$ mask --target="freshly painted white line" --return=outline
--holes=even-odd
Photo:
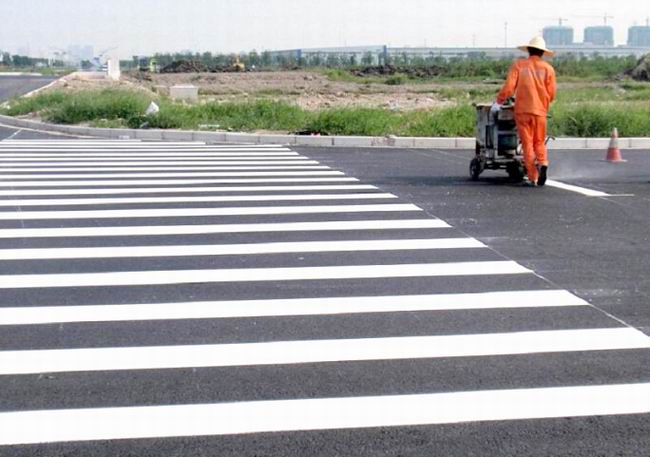
[[[216,319],[285,316],[303,316],[431,311],[562,307],[589,306],[586,302],[564,290],[533,290],[525,291],[430,295],[312,298],[169,303],[77,306],[24,307],[0,308],[0,325],[29,325],[63,323],[135,321],[156,320]]]
[[[315,165],[320,163],[317,161],[312,161],[302,157],[275,157],[263,159],[257,158],[251,161],[249,158],[237,159],[221,159],[215,160],[209,159],[153,161],[131,161],[97,162],[98,161],[65,163],[55,162],[19,163],[6,163],[0,164],[1,170],[16,171],[58,171],[60,167],[66,167],[72,170],[79,170],[83,167],[91,166],[93,170],[102,170],[112,166],[124,168],[139,166],[195,166],[199,165],[204,166],[271,165]]]
[[[346,185],[306,185],[284,186],[231,186],[193,187],[153,187],[105,188],[83,189],[64,189],[8,190],[0,190],[0,196],[6,197],[33,196],[68,196],[93,195],[130,194],[146,194],[169,193],[175,194],[192,193],[203,193],[226,192],[230,193],[249,192],[288,191],[319,191],[342,190],[354,191],[367,190],[378,190],[376,186],[357,184],[348,184]]]
[[[280,432],[431,425],[475,422],[617,415],[646,414],[650,412],[650,383],[630,384],[437,393],[431,394],[259,401],[209,404],[173,405],[56,410],[41,410],[0,413],[0,445],[20,445],[45,443],[198,436],[212,436]]]
[[[279,232],[324,231],[377,230],[430,229],[447,228],[451,226],[440,220],[434,219],[401,219],[397,220],[341,221],[307,222],[273,223],[240,224],[196,225],[129,226],[83,227],[20,229],[0,229],[0,238],[39,238],[62,237],[95,237],[128,236],[182,235],[228,233],[256,233]]]
[[[156,172],[148,173],[104,173],[86,174],[87,173],[74,174],[0,174],[0,182],[5,183],[14,180],[33,180],[78,179],[106,179],[125,178],[129,179],[142,178],[205,177],[243,177],[266,176],[341,176],[345,173],[338,171],[284,171],[280,172],[192,172],[188,172],[160,173]]]
[[[267,165],[252,165],[248,164],[237,166],[170,166],[158,167],[154,166],[138,167],[131,166],[113,167],[103,167],[99,166],[91,167],[55,167],[51,168],[41,167],[24,169],[11,167],[0,167],[0,179],[3,172],[13,172],[17,173],[30,172],[40,172],[46,176],[56,177],[48,173],[57,172],[146,172],[170,172],[179,173],[199,171],[286,171],[313,170],[327,170],[332,169],[328,166],[318,165],[318,162],[306,161],[303,163],[283,163]]]
[[[118,210],[91,210],[69,211],[36,211],[0,212],[0,220],[33,220],[56,219],[89,219],[112,218],[139,218],[217,216],[226,216],[284,214],[321,214],[344,213],[389,212],[423,211],[418,207],[411,204],[375,204],[371,205],[334,205],[312,206],[264,207],[201,208],[134,209]]]
[[[151,185],[216,184],[244,184],[277,183],[334,182],[358,182],[358,179],[349,177],[339,177],[331,178],[324,177],[320,178],[251,178],[201,179],[167,179],[145,180],[95,180],[81,181],[77,180],[69,181],[39,181],[13,182],[9,183],[0,181],[0,190],[7,187],[11,189],[26,187],[50,187],[54,188],[67,187],[81,187],[85,186],[89,187],[116,186]]]
[[[5,249],[0,249],[0,260],[41,260],[64,259],[135,258],[168,257],[186,256],[190,257],[236,255],[252,255],[298,253],[355,252],[409,250],[475,249],[486,248],[484,244],[472,238],[445,238],[441,239],[419,239],[328,241],[284,242],[205,245],[169,245],[147,246],[117,246],[82,248]]]
[[[272,149],[266,148],[248,148],[244,149],[226,148],[196,147],[170,148],[159,148],[111,147],[67,147],[56,148],[44,147],[45,148],[31,147],[27,148],[5,147],[0,147],[0,154],[9,153],[53,154],[58,154],[63,156],[77,152],[105,154],[112,152],[132,151],[133,153],[142,154],[150,153],[155,154],[165,152],[171,152],[180,154],[184,153],[201,152],[222,153],[252,154],[260,152],[276,153],[279,152],[288,152],[292,150],[285,148],[277,148]]]
[[[35,199],[13,200],[0,200],[0,207],[58,206],[112,205],[131,204],[189,203],[244,202],[281,201],[358,200],[379,199],[397,199],[395,195],[387,193],[353,193],[351,194],[295,194],[289,195],[279,194],[263,195],[225,196],[191,196],[169,197],[129,197],[107,198],[84,198],[62,199]]]
[[[86,153],[74,154],[45,154],[41,155],[29,154],[4,154],[0,153],[0,162],[68,162],[72,163],[82,161],[125,161],[174,160],[287,160],[301,158],[307,158],[294,152],[275,152],[271,153],[267,152],[251,153],[205,153],[199,152],[183,154],[159,152],[161,153],[142,154],[138,153],[113,153],[91,154]]]
[[[166,369],[301,364],[357,361],[463,357],[479,357],[503,355],[637,349],[650,349],[650,337],[637,330],[629,328],[608,328],[600,329],[539,331],[509,333],[405,337],[323,340],[292,341],[228,344],[136,347],[115,347],[38,350],[0,351],[0,375],[20,375],[46,373]]]
[[[607,197],[611,195],[603,192],[590,189],[573,185],[566,184],[558,181],[552,180],[547,180],[546,183],[547,186],[569,191],[581,194],[586,196],[593,197]]]
[[[150,286],[168,284],[188,284],[234,282],[262,282],[345,279],[373,279],[386,278],[503,275],[531,274],[531,271],[512,261],[473,262],[420,264],[370,265],[311,267],[267,268],[225,269],[208,270],[130,271],[91,273],[9,275],[0,275],[0,289],[120,286]]]

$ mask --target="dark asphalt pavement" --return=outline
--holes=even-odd
[[[20,96],[44,86],[55,80],[56,78],[45,76],[17,76],[8,76],[0,75],[0,102],[12,99],[13,97]]]
[[[107,348],[111,351],[157,346],[232,345],[238,343],[304,342],[376,338],[379,345],[394,337],[474,337],[555,331],[569,331],[569,349],[583,330],[609,329],[650,334],[650,284],[646,272],[650,264],[647,228],[650,222],[650,152],[624,150],[625,164],[613,165],[600,161],[605,152],[553,152],[550,178],[618,196],[597,198],[550,187],[533,189],[507,183],[504,174],[486,173],[478,183],[467,180],[470,152],[303,148],[298,153],[400,198],[392,199],[272,202],[167,203],[43,206],[0,206],[0,253],[32,249],[33,259],[0,261],[0,362],[7,351],[62,350]],[[600,350],[531,351],[527,354],[492,353],[449,357],[405,358],[382,356],[356,361],[337,356],[326,362],[214,365],[163,368],[20,373],[0,364],[0,425],[5,414],[33,412],[34,430],[25,430],[24,444],[43,426],[38,413],[56,410],[65,415],[45,426],[81,432],[86,424],[65,421],[67,412],[81,409],[181,405],[253,404],[264,401],[375,397],[380,405],[386,396],[464,393],[555,388],[650,384],[650,340],[639,333],[640,346],[622,349],[603,339]],[[399,456],[650,456],[650,414],[616,413],[617,403],[598,396],[591,401],[604,406],[586,417],[533,418],[525,405],[518,420],[496,420],[497,408],[487,408],[489,419],[437,425],[342,427],[343,419],[360,411],[336,410],[332,415],[335,425],[316,432],[306,427],[290,432],[282,428],[291,417],[278,417],[271,432],[246,434],[235,419],[232,425],[237,431],[220,436],[179,436],[163,431],[161,438],[138,439],[138,430],[152,425],[148,420],[132,427],[133,438],[0,446],[0,456],[323,456],[346,455]],[[372,297],[449,294],[480,294],[502,292],[504,299],[482,310],[453,303],[448,309],[370,310],[336,314],[308,310],[315,302],[300,302],[299,312],[246,316],[243,302],[227,303],[230,317],[188,319],[183,313],[200,301],[256,300],[266,307],[277,306],[273,299]],[[17,187],[21,180],[1,177],[29,164],[11,162],[12,146],[0,143],[0,200],[32,199],[254,195],[286,195],[356,193],[355,189],[297,191],[299,185],[321,185],[325,183],[285,183],[287,190],[242,190],[243,185],[270,186],[261,178],[257,184],[208,184],[231,187],[228,191],[138,193],[139,188],[156,186],[155,182],[123,184],[124,194],[100,194],[110,186],[95,183],[65,190],[49,175],[49,186]],[[353,241],[438,240],[469,237],[482,241],[488,248],[307,252],[283,252],[247,255],[136,256],[137,247]],[[266,268],[268,273],[280,268],[365,266],[392,265],[385,277],[267,281],[257,277],[236,281],[174,284],[174,271]],[[36,310],[26,318],[34,320],[52,308],[89,306],[128,305],[156,305],[149,313],[175,302],[184,303],[180,316],[164,319],[77,321],[73,318],[45,323],[6,324],[2,310]],[[345,204],[346,212],[332,213],[132,218],[65,219],[63,211],[153,209],[305,206],[314,207]],[[125,272],[149,272],[150,285],[23,288],[3,286],[5,277],[41,277],[67,273],[72,281],[87,273]],[[536,273],[400,277],[400,271],[411,265],[499,262],[513,260]],[[338,221],[341,227],[335,230],[247,231],[240,227],[228,233],[183,234],[183,226],[311,222]],[[508,297],[524,291],[569,291],[591,304],[568,306],[558,303],[506,305]],[[52,249],[113,247],[132,246],[134,255],[126,258],[45,259]],[[342,230],[344,224],[362,221],[428,221],[440,218],[452,227]],[[102,227],[127,228],[137,226],[177,229],[178,233],[159,235],[148,234],[56,235],[62,229],[101,231]],[[358,205],[413,203],[425,211],[357,212]],[[35,220],[11,216],[33,211],[62,211]],[[155,145],[132,148],[140,158],[155,153]],[[77,188],[96,189],[98,195],[75,195]],[[109,436],[118,423],[109,421],[104,425]],[[457,410],[473,408],[458,397]],[[38,237],[29,229],[52,229]],[[553,346],[557,342],[550,336],[539,343]],[[411,414],[406,406],[388,412]],[[97,151],[113,151],[115,146],[97,146]],[[156,284],[161,271],[173,272]],[[115,352],[116,363],[127,363]],[[70,156],[64,166],[75,166]]]

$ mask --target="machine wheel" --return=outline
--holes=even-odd
[[[522,166],[515,162],[512,162],[507,165],[506,170],[511,181],[517,183],[519,183],[523,181],[525,175],[524,170]]]
[[[480,159],[476,158],[475,158],[471,160],[469,168],[469,173],[471,180],[476,181],[477,181],[482,171],[482,168]]]

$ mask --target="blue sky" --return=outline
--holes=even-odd
[[[368,44],[389,44],[393,46],[470,46],[474,43],[486,46],[502,46],[505,41],[504,22],[508,22],[508,41],[510,45],[521,44],[540,32],[543,26],[555,22],[560,15],[576,28],[576,38],[581,39],[584,25],[602,24],[602,17],[606,12],[616,17],[609,21],[617,28],[616,43],[625,44],[628,25],[644,24],[650,9],[637,0],[552,0],[542,1],[518,0],[188,0],[0,0],[0,49],[29,48],[32,54],[54,48],[65,48],[71,44],[92,44],[97,50],[117,46],[121,56],[188,49],[216,52]]]

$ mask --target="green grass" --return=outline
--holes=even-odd
[[[362,108],[331,109],[318,112],[310,112],[285,102],[264,99],[242,103],[223,103],[213,102],[197,105],[174,103],[166,99],[155,99],[162,109],[157,116],[146,117],[144,113],[152,98],[144,93],[121,90],[108,90],[70,94],[59,92],[44,93],[33,97],[13,100],[8,108],[3,109],[4,113],[14,116],[37,113],[46,121],[64,124],[88,123],[93,126],[138,128],[146,121],[151,128],[196,129],[205,124],[218,125],[220,130],[293,132],[306,131],[328,135],[382,136],[386,135],[411,136],[470,137],[474,135],[475,111],[471,102],[494,98],[495,89],[487,88],[474,90],[444,89],[437,94],[457,101],[456,106],[428,111],[395,112],[383,109]],[[622,136],[650,136],[650,107],[646,101],[650,95],[650,86],[626,83],[618,87],[601,87],[578,89],[561,93],[560,101],[553,107],[552,133],[557,136],[607,137],[616,126]]]

